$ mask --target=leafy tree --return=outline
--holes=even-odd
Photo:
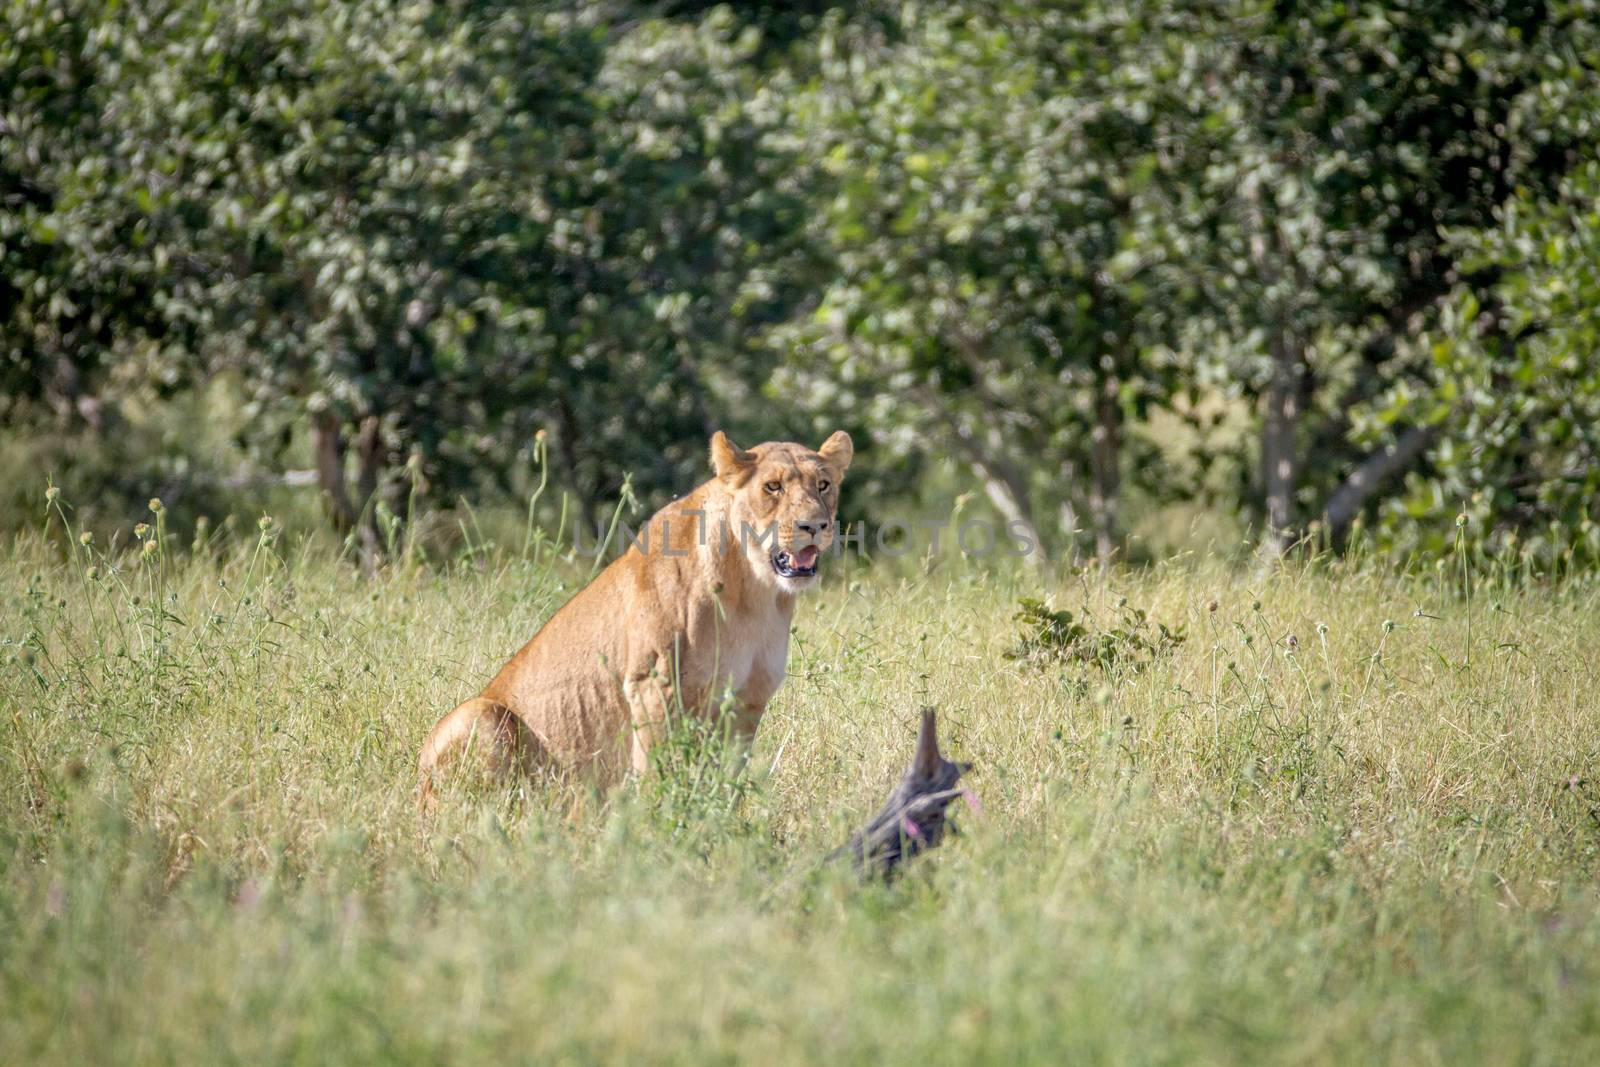
[[[162,271],[172,251],[153,241],[144,209],[115,159],[128,137],[120,125],[113,84],[124,67],[137,62],[128,52],[134,29],[104,17],[100,4],[17,2],[6,6],[0,34],[0,309],[0,424],[15,428],[41,402],[70,431],[101,431],[116,412],[103,398],[115,371],[124,386],[155,385],[169,388],[182,380],[181,335],[174,336],[158,307],[166,286]]]
[[[142,342],[152,373],[183,385],[197,368],[236,375],[254,414],[246,439],[266,463],[282,463],[288,446],[308,438],[328,514],[372,562],[410,494],[514,492],[537,430],[552,431],[565,478],[587,514],[631,473],[642,492],[661,492],[698,467],[724,391],[747,388],[761,363],[743,339],[747,322],[775,316],[784,305],[768,281],[800,209],[774,180],[782,160],[765,138],[777,115],[750,62],[761,36],[723,11],[680,23],[638,18],[626,5],[338,3],[333,0],[239,0],[219,9],[147,0],[113,13],[90,10],[65,30],[48,2],[18,5],[39,27],[7,55],[27,144],[60,164],[27,177],[7,171],[9,284],[32,300],[6,321],[16,374],[44,381]],[[53,80],[37,72],[44,59],[64,56]],[[91,325],[101,348],[83,344]]]
[[[43,411],[63,439],[103,433],[133,401],[181,420],[197,398],[236,388],[248,404],[240,442],[273,467],[309,451],[327,513],[373,563],[411,503],[517,496],[541,429],[585,521],[631,476],[640,495],[658,498],[699,475],[706,433],[720,424],[757,438],[842,422],[874,443],[869,461],[904,487],[930,454],[959,456],[1003,515],[1043,542],[1076,549],[1081,524],[1107,559],[1127,526],[1119,501],[1195,496],[1153,428],[1179,416],[1247,473],[1216,505],[1259,518],[1274,551],[1318,525],[1335,545],[1366,515],[1397,550],[1437,546],[1462,506],[1493,541],[1550,561],[1592,551],[1595,127],[1600,101],[1600,27],[1588,0],[1274,4],[1192,0],[778,5],[240,0],[218,5],[142,0],[107,8],[60,0],[12,0],[0,25],[0,414],[13,431]],[[1245,444],[1206,429],[1218,409],[1252,424]]]
[[[271,452],[291,440],[290,426],[306,418],[324,501],[337,528],[358,534],[369,563],[380,552],[382,527],[401,511],[401,492],[435,480],[457,491],[489,463],[495,429],[543,368],[539,301],[518,255],[566,221],[530,211],[561,177],[527,165],[561,158],[567,139],[581,135],[588,114],[582,95],[601,59],[593,28],[566,12],[484,4],[465,7],[246,1],[213,25],[184,26],[165,51],[163,76],[144,80],[132,93],[173,178],[156,195],[162,216],[196,223],[193,239],[208,261],[194,305],[206,319],[202,345],[207,366],[235,368],[244,377],[258,421],[254,439]],[[354,494],[347,482],[345,452],[356,451]],[[189,121],[160,129],[173,112]],[[408,466],[410,487],[397,475]]]
[[[823,188],[818,240],[833,251],[835,272],[808,321],[782,339],[802,344],[799,377],[841,384],[826,395],[856,404],[885,443],[931,436],[970,462],[1001,514],[1039,534],[1042,506],[1059,506],[1069,533],[1087,512],[1101,558],[1110,557],[1119,536],[1114,507],[1125,468],[1149,479],[1157,465],[1127,462],[1127,426],[1173,389],[1172,365],[1157,348],[1185,282],[1169,270],[1173,224],[1185,208],[1175,178],[1188,162],[1169,150],[1190,120],[1189,96],[1200,89],[1201,57],[1181,54],[1188,9],[1151,8],[1130,15],[1120,6],[979,4],[908,10],[891,43],[879,43],[842,21],[833,25],[826,76],[800,109]]]
[[[1219,71],[1217,123],[1227,133],[1204,186],[1216,209],[1212,240],[1200,244],[1193,275],[1205,283],[1220,353],[1236,389],[1259,405],[1259,484],[1268,545],[1278,549],[1311,519],[1324,518],[1334,540],[1405,470],[1420,461],[1434,435],[1433,419],[1409,424],[1388,417],[1378,432],[1367,412],[1379,396],[1424,389],[1433,372],[1420,340],[1461,285],[1482,294],[1495,284],[1496,271],[1460,262],[1449,232],[1485,227],[1516,188],[1550,189],[1576,158],[1574,134],[1539,124],[1538,101],[1584,77],[1580,63],[1552,61],[1595,46],[1595,23],[1578,5],[1511,4],[1470,7],[1421,1],[1388,5],[1309,4],[1278,8],[1232,23],[1235,44]]]
[[[1596,502],[1600,497],[1600,185],[1600,166],[1590,159],[1568,176],[1554,196],[1542,198],[1522,190],[1499,213],[1498,227],[1457,236],[1465,268],[1498,278],[1483,300],[1465,285],[1457,290],[1426,341],[1432,373],[1427,389],[1394,387],[1371,421],[1407,421],[1428,430],[1428,451],[1402,492],[1379,514],[1385,538],[1394,548],[1443,554],[1455,534],[1449,517],[1460,514],[1473,525],[1472,538],[1503,557],[1542,567],[1600,560]]]

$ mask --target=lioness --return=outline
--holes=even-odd
[[[796,594],[815,584],[820,553],[834,541],[840,485],[854,453],[849,435],[839,430],[817,450],[781,441],[741,451],[722,431],[710,438],[713,478],[656,513],[624,553],[563,606],[501,670],[479,696],[458,706],[437,723],[422,746],[418,769],[420,806],[428,810],[441,768],[469,749],[495,774],[541,769],[581,773],[604,788],[630,769],[642,772],[674,706],[701,715],[716,714],[730,692],[735,736],[750,739],[784,675]]]

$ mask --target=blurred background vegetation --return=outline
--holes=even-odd
[[[1464,518],[1483,551],[1541,570],[1592,564],[1600,554],[1594,499],[1600,483],[1600,10],[1595,2],[1399,2],[760,3],[739,5],[388,0],[5,0],[0,6],[0,529],[38,523],[50,478],[91,524],[131,527],[158,494],[174,526],[260,513],[332,529],[371,564],[407,523],[446,538],[467,508],[521,513],[543,472],[552,482],[539,507],[600,522],[625,486],[650,506],[704,478],[706,436],[725,427],[741,442],[851,430],[859,451],[847,504],[855,519],[970,506],[1031,525],[1054,559],[1135,558],[1201,544],[1280,552],[1302,540],[1338,549],[1359,538],[1402,561],[1443,548]]]

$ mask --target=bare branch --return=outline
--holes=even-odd
[[[1330,496],[1324,509],[1323,520],[1334,541],[1341,539],[1366,502],[1383,483],[1403,471],[1419,458],[1438,433],[1438,425],[1412,427],[1393,444],[1387,445],[1368,456]]]

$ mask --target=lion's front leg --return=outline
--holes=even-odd
[[[629,679],[624,686],[624,693],[628,703],[630,724],[629,748],[631,769],[634,775],[641,776],[649,771],[650,751],[665,738],[676,701],[676,691],[670,680],[653,668],[648,673]]]
[[[733,718],[731,733],[733,739],[747,752],[752,745],[767,707],[768,701],[764,699],[757,701],[740,699],[731,710]]]
[[[756,702],[741,698],[727,712],[731,720],[726,727],[729,744],[729,768],[732,773],[742,773],[750,758],[758,728],[767,706],[767,700]]]
[[[752,744],[769,705],[781,684],[783,676],[782,665],[758,664],[736,692],[734,705],[730,710],[734,718],[730,732],[748,750]]]

